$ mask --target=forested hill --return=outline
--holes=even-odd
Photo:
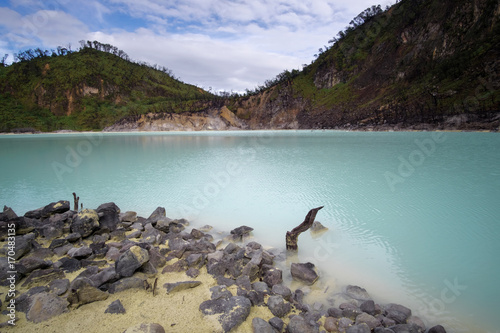
[[[496,0],[404,0],[385,10],[375,5],[354,18],[350,25],[330,40],[329,45],[320,49],[316,60],[301,71],[284,72],[258,89],[256,96],[238,100],[230,107],[238,116],[247,118],[251,127],[266,126],[280,128],[419,128],[498,129],[500,122],[500,86],[499,82],[500,48],[500,2]]]
[[[132,62],[124,52],[108,44],[81,41],[82,47],[74,53],[61,48],[52,51],[34,50],[26,50],[16,55],[18,61],[9,66],[0,66],[0,131],[9,131],[22,128],[32,128],[43,131],[49,131],[61,129],[88,130],[102,129],[123,118],[134,119],[145,113],[178,112],[203,110],[217,97],[195,86],[183,83],[174,77],[167,68]]]
[[[388,8],[372,6],[355,17],[348,26],[320,48],[315,60],[301,70],[285,71],[243,96],[224,94],[216,96],[192,85],[185,84],[174,78],[169,70],[130,61],[124,52],[106,44],[85,42],[78,52],[32,50],[18,54],[18,61],[7,67],[0,66],[0,132],[29,127],[44,131],[63,129],[89,130],[106,128],[110,130],[226,129],[232,128],[257,129],[301,128],[392,129],[406,128],[423,129],[481,129],[498,130],[500,125],[500,2],[496,0],[403,0]]]

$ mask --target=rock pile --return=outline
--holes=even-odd
[[[159,207],[147,218],[138,217],[134,212],[120,213],[120,209],[113,203],[106,203],[95,209],[84,209],[78,212],[70,210],[69,201],[59,201],[29,212],[20,217],[7,206],[0,215],[0,241],[8,240],[10,227],[15,226],[15,247],[12,256],[15,260],[15,278],[27,291],[15,297],[16,311],[25,313],[28,321],[39,323],[68,311],[76,311],[80,305],[106,300],[110,295],[132,288],[142,288],[156,292],[156,276],[173,272],[185,272],[188,278],[196,279],[203,267],[218,283],[210,289],[211,299],[200,300],[199,310],[202,314],[217,319],[224,332],[234,331],[249,318],[252,307],[266,307],[274,317],[268,320],[256,317],[251,318],[251,325],[255,333],[278,332],[336,332],[357,333],[361,332],[396,333],[404,332],[419,333],[427,331],[422,319],[412,315],[411,310],[399,304],[377,305],[363,288],[348,285],[343,296],[346,302],[335,308],[324,309],[323,307],[304,303],[302,289],[293,291],[283,284],[283,271],[274,265],[274,255],[255,242],[242,243],[253,229],[244,225],[231,231],[227,245],[213,244],[213,236],[206,233],[211,227],[186,231],[187,221],[168,219],[164,208]],[[319,279],[318,272],[312,263],[292,263],[290,270],[292,277],[305,285],[312,285]],[[187,279],[163,285],[163,295],[199,287],[203,282]],[[158,323],[143,323],[126,331],[153,332],[165,332]],[[0,260],[0,285],[8,285],[9,262],[5,255]],[[113,314],[127,313],[121,302],[117,300],[109,304],[106,313]],[[65,275],[78,270],[82,272],[70,281]],[[441,326],[435,326],[427,332],[445,332]],[[55,256],[60,259],[53,262],[47,259]],[[7,295],[3,308],[11,301]],[[6,241],[3,254],[9,252]],[[155,279],[153,285],[145,276]]]

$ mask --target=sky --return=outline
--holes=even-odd
[[[13,61],[13,54],[31,48],[54,49],[61,46],[78,50],[80,40],[95,40],[113,45],[126,52],[132,60],[168,67],[182,81],[207,89],[242,92],[247,89],[251,90],[285,70],[302,69],[302,65],[311,63],[320,48],[324,48],[328,41],[347,26],[354,17],[366,8],[379,4],[384,8],[395,0],[332,0],[98,0],[0,0],[0,55],[9,54],[7,62]]]

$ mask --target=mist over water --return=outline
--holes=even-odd
[[[365,287],[378,302],[397,302],[411,307],[414,313],[441,324],[444,318],[451,332],[468,332],[467,322],[482,327],[475,332],[495,332],[500,323],[497,313],[500,290],[498,284],[500,245],[500,135],[492,133],[288,131],[230,132],[38,135],[0,136],[0,204],[12,207],[18,215],[61,199],[72,200],[71,192],[76,192],[85,208],[94,208],[103,203],[113,201],[124,211],[133,210],[145,218],[158,206],[165,207],[170,218],[188,218],[193,226],[212,225],[221,230],[230,230],[241,225],[253,226],[256,240],[264,245],[284,248],[286,232],[302,222],[309,209],[324,205],[315,218],[330,229],[315,239],[308,231],[299,236],[299,260],[316,263],[322,277],[335,280],[337,285],[355,284]]]

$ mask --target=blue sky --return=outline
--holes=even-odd
[[[146,0],[44,0],[1,0],[0,5],[0,55],[16,53],[21,50],[36,47],[47,49],[71,45],[74,50],[79,47],[78,40],[96,40],[114,45],[123,50],[134,60],[168,67],[185,82],[197,85],[206,89],[243,91],[264,83],[286,69],[301,69],[303,64],[309,63],[314,59],[313,55],[350,22],[359,13],[373,4],[390,5],[395,1],[385,0],[377,3],[372,0]]]

